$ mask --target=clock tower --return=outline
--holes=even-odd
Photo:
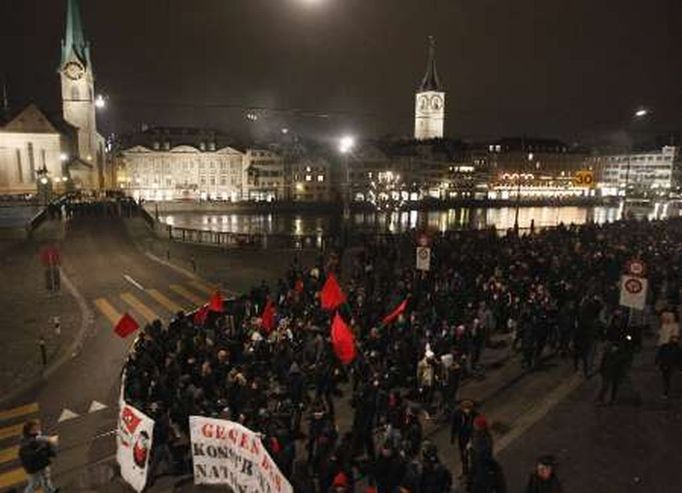
[[[426,71],[418,90],[416,94],[415,103],[415,139],[420,140],[425,140],[444,137],[445,93],[442,88],[436,67],[435,50],[435,40],[431,35],[429,38],[429,53]]]
[[[96,111],[94,95],[94,78],[90,54],[90,44],[85,38],[82,25],[78,0],[67,0],[66,31],[62,41],[61,62],[58,71],[61,79],[63,112],[64,120],[78,129],[77,154],[81,161],[92,164],[94,168],[98,164],[98,136],[96,126]]]

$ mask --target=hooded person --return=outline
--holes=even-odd
[[[563,493],[563,488],[556,474],[556,468],[557,464],[555,458],[550,455],[544,455],[538,459],[535,470],[530,475],[525,493]]]
[[[453,413],[451,425],[450,443],[453,444],[456,437],[462,465],[462,476],[468,476],[469,472],[469,462],[467,459],[467,452],[474,430],[474,420],[478,417],[478,413],[475,409],[475,403],[469,399],[464,399],[460,404],[457,410]]]

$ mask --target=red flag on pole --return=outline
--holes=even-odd
[[[335,309],[345,302],[346,298],[339,285],[334,274],[330,273],[327,278],[320,295],[321,299],[321,305],[323,309],[331,311]]]
[[[203,326],[205,323],[209,313],[209,307],[206,303],[196,311],[193,318],[193,321],[195,325]]]
[[[124,313],[124,314],[116,325],[114,330],[117,335],[122,338],[125,338],[139,329],[138,323],[128,313]]]
[[[211,297],[208,306],[210,311],[217,312],[223,312],[224,310],[223,297],[220,291],[215,291]]]
[[[400,305],[382,319],[382,324],[387,325],[391,323],[397,319],[405,310],[407,306],[408,300],[409,299],[405,299]]]
[[[355,359],[356,355],[355,340],[351,331],[337,311],[333,320],[331,330],[331,335],[334,352],[343,364],[349,364]]]
[[[264,310],[262,314],[262,327],[269,333],[274,329],[275,323],[274,317],[275,315],[275,307],[271,300],[268,299],[265,306]]]

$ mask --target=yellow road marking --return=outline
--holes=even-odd
[[[148,289],[147,292],[154,300],[164,307],[170,311],[174,313],[183,310],[183,308],[157,290],[153,289]]]
[[[104,298],[99,298],[94,301],[95,305],[106,318],[115,326],[119,321],[122,315]]]
[[[7,488],[21,484],[27,481],[27,477],[25,471],[21,468],[17,468],[1,474],[0,475],[0,488]]]
[[[196,295],[180,285],[174,284],[170,285],[170,289],[186,299],[199,306],[203,305],[207,301],[202,298]]]
[[[126,292],[120,294],[121,299],[133,308],[149,322],[152,322],[157,319],[161,318],[153,311],[145,305],[136,297],[130,292]]]
[[[16,460],[18,457],[19,446],[14,446],[0,450],[0,465],[9,462]]]
[[[0,411],[0,422],[24,416],[35,414],[37,413],[39,408],[38,403],[32,403],[24,405],[8,410]]]
[[[0,440],[3,440],[12,437],[21,435],[22,431],[23,423],[18,424],[2,428],[0,428]]]

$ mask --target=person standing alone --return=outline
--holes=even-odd
[[[54,487],[51,480],[50,469],[51,461],[56,455],[57,438],[42,435],[40,424],[38,420],[29,420],[23,425],[22,436],[22,440],[19,451],[19,457],[22,465],[28,476],[28,484],[24,490],[24,493],[32,493],[39,488],[42,488],[43,493],[57,493],[60,489]]]

